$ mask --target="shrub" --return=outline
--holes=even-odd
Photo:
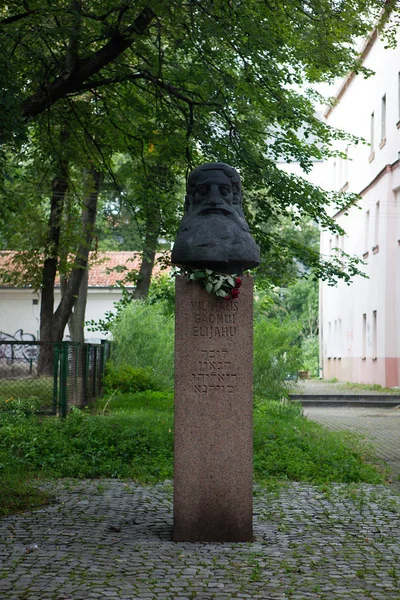
[[[104,377],[103,381],[105,389],[105,393],[117,390],[122,393],[134,393],[146,390],[155,389],[156,385],[151,369],[140,368],[136,368],[126,364],[122,364],[118,366],[111,362],[107,364],[106,374]]]
[[[301,367],[301,350],[297,344],[298,334],[298,325],[289,320],[280,321],[276,319],[271,319],[260,315],[256,317],[254,328],[254,391],[256,395],[278,400],[287,395],[293,386],[293,378]]]
[[[174,359],[173,355],[174,339],[174,324],[172,316],[167,316],[160,306],[147,304],[141,301],[133,301],[121,314],[114,326],[112,331],[114,340],[113,353],[113,361],[117,367],[128,364],[135,368],[150,369],[157,381],[160,388],[173,389],[173,373]]]
[[[31,415],[36,413],[40,411],[42,407],[42,399],[35,397],[28,398],[0,397],[0,414],[4,411],[12,413],[17,413],[23,415]]]
[[[317,377],[319,374],[319,340],[317,335],[313,336],[309,336],[304,338],[301,343],[302,356],[303,366],[304,370],[309,371],[312,377]]]
[[[0,484],[17,472],[54,477],[129,477],[145,483],[161,481],[173,475],[173,428],[172,395],[147,391],[132,395],[120,395],[121,404],[113,414],[113,398],[110,403],[111,413],[96,415],[75,409],[64,419],[49,417],[41,419],[19,413],[4,413],[0,422]],[[380,483],[383,479],[381,474],[370,465],[364,463],[361,458],[366,452],[365,447],[355,438],[344,433],[330,432],[323,427],[302,417],[300,405],[265,401],[256,406],[254,424],[254,472],[256,480],[263,483],[274,478],[318,483],[331,482],[359,482]]]

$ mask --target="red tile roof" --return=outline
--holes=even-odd
[[[105,252],[90,253],[89,258],[90,267],[89,272],[89,287],[108,288],[116,285],[118,281],[122,281],[128,272],[134,270],[139,270],[140,266],[140,253],[131,251],[109,251]],[[16,266],[13,262],[13,258],[16,253],[12,251],[0,251],[0,269],[14,270]],[[161,269],[159,264],[156,261],[153,271],[153,275],[160,273]],[[59,279],[57,276],[56,286],[59,286]],[[132,283],[126,287],[134,287]],[[161,256],[157,255],[156,259]]]

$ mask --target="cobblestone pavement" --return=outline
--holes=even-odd
[[[308,407],[304,409],[304,414],[309,418],[322,424],[328,428],[336,430],[348,430],[362,434],[374,446],[377,456],[387,462],[392,474],[393,486],[400,491],[400,408],[394,408],[328,407]]]
[[[70,482],[64,480],[55,484],[57,502],[37,510],[7,517],[0,522],[2,572],[0,582],[0,599],[5,600],[31,600],[170,599],[225,600],[234,598],[289,599],[358,599],[400,599],[400,496],[385,486],[351,485],[337,485],[317,488],[309,485],[289,484],[279,489],[255,489],[255,542],[250,544],[171,543],[172,513],[172,491],[170,483],[149,487],[113,480]]]

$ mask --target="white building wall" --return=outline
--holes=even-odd
[[[373,142],[373,147],[366,144],[350,145],[342,144],[341,150],[347,152],[350,160],[346,162],[340,159],[330,160],[326,167],[326,179],[332,189],[361,193],[363,197],[347,216],[340,212],[335,217],[347,234],[343,241],[345,251],[363,258],[366,263],[364,270],[368,278],[357,277],[350,286],[340,282],[335,288],[321,283],[321,325],[323,364],[323,377],[328,378],[335,377],[340,380],[395,386],[400,383],[400,273],[400,194],[400,171],[398,159],[400,150],[399,95],[400,43],[396,49],[385,50],[379,37],[373,42],[363,64],[377,73],[367,80],[360,76],[353,76],[347,83],[337,105],[327,115],[328,124]],[[327,231],[321,235],[321,251],[326,254],[333,253],[338,240]],[[381,114],[383,97],[385,97],[386,119],[383,135]],[[373,141],[371,137],[371,116],[374,112]]]
[[[0,288],[0,339],[9,336],[24,339],[39,339],[40,295],[28,288],[20,289]],[[114,310],[114,302],[119,301],[122,297],[120,290],[116,288],[111,289],[105,288],[89,288],[86,312],[86,321],[104,319],[106,312]],[[109,336],[99,332],[89,332],[86,327],[85,332],[86,341],[94,343]],[[55,295],[55,307],[60,302],[60,291],[56,288]],[[65,337],[69,335],[68,328],[66,328]]]

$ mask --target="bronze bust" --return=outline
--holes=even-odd
[[[207,268],[223,273],[241,273],[245,270],[258,266],[260,262],[259,248],[251,236],[242,208],[242,188],[239,174],[235,169],[224,163],[209,163],[197,167],[189,174],[185,202],[185,213],[179,228],[177,238],[172,251],[172,264],[198,269]]]

